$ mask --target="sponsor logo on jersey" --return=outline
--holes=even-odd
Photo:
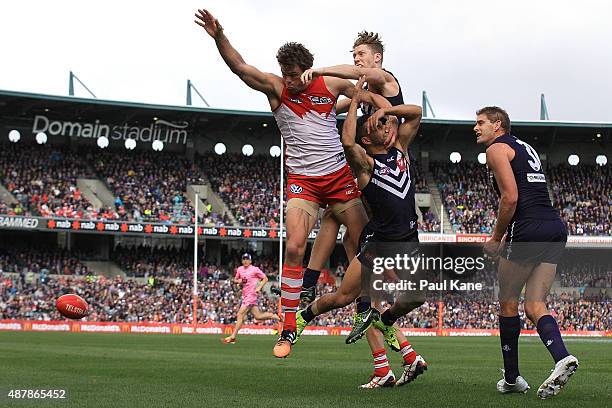
[[[530,183],[539,182],[544,183],[546,182],[545,175],[540,173],[527,173],[527,181]]]
[[[342,153],[339,153],[335,155],[336,159],[336,162],[340,162],[344,160],[345,160],[345,156],[344,152],[340,152]]]
[[[354,192],[354,190],[352,189],[348,190],[344,193],[347,195],[352,195]]]
[[[302,104],[304,102],[300,99],[295,97],[288,97],[289,100],[294,103],[298,104]]]
[[[308,97],[312,103],[317,105],[332,104],[333,102],[331,98],[324,96],[319,96],[309,95]]]
[[[385,166],[378,169],[377,168],[376,173],[379,175],[385,175],[389,174],[391,169],[389,167]]]
[[[295,184],[291,184],[290,187],[290,191],[294,194],[299,194],[303,192],[303,187],[300,186]]]
[[[395,160],[395,156],[390,156],[392,157],[387,158],[386,162],[388,163],[393,161]]]

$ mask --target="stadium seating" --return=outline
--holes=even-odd
[[[115,196],[115,205],[120,219],[130,221],[150,221],[187,223],[192,222],[194,211],[186,196],[186,189],[188,184],[204,184],[201,171],[187,160],[170,153],[150,152],[122,152],[115,151],[98,153],[95,158],[94,167],[100,179],[104,181]]]
[[[606,288],[612,287],[612,265],[597,261],[582,260],[578,262],[566,262],[558,267],[560,286],[565,287],[583,287]]]
[[[475,162],[461,162],[456,164],[445,162],[433,162],[431,166],[434,177],[437,183],[454,232],[484,234],[491,233],[494,224],[498,202],[497,198],[489,183],[485,166]]]
[[[21,279],[31,281],[50,274],[73,275],[87,275],[89,272],[87,267],[80,261],[86,254],[56,249],[55,250],[35,249],[27,249],[4,246],[0,251],[0,272],[5,272],[18,273]]]
[[[240,225],[256,227],[276,227],[280,221],[279,210],[280,160],[271,158],[270,156],[258,155],[247,157],[240,154],[226,154],[222,156],[207,154],[200,162],[202,168],[207,175],[215,192],[217,192],[231,210]]]
[[[551,189],[554,203],[567,223],[570,235],[612,235],[612,173],[611,166],[582,165],[576,166],[570,166],[565,164],[550,167],[547,172],[549,179],[549,188]]]
[[[89,219],[117,219],[122,220],[189,223],[193,218],[193,209],[186,196],[186,188],[190,183],[203,184],[207,178],[233,214],[240,225],[256,227],[277,227],[279,222],[278,199],[280,161],[267,155],[244,156],[240,154],[208,154],[193,163],[169,152],[111,151],[91,150],[77,153],[65,148],[34,145],[10,145],[0,148],[0,181],[18,200],[16,204],[0,203],[0,213],[12,215],[34,215]],[[563,164],[549,167],[547,173],[553,202],[567,223],[571,235],[612,235],[612,214],[610,210],[612,198],[612,171],[609,166],[582,165],[572,166]],[[487,234],[491,232],[495,221],[498,200],[490,185],[485,166],[474,162],[463,162],[456,164],[445,162],[431,162],[430,168],[439,189],[454,232]],[[97,177],[104,182],[115,196],[116,209],[104,208],[96,211],[77,188],[76,181],[80,177]],[[440,231],[439,222],[431,212],[425,212],[419,227],[421,231],[436,232]],[[230,224],[229,217],[210,212],[200,220],[207,225],[223,226]],[[417,162],[414,178],[416,192],[429,193],[423,170]]]
[[[114,212],[102,210],[98,212],[94,210],[92,205],[83,197],[77,187],[77,178],[91,176],[91,172],[85,164],[88,157],[84,157],[65,148],[33,145],[4,145],[0,150],[0,181],[14,197],[18,200],[18,204],[5,204],[0,208],[5,213],[19,215],[33,215],[88,219],[109,218],[115,218]]]
[[[154,248],[142,246],[136,247],[128,247],[116,246],[110,256],[128,276],[133,277],[180,278],[189,279],[193,278],[193,251],[177,249],[172,247],[158,247]],[[236,267],[240,266],[240,257],[244,251],[231,251],[225,258],[223,266],[214,264],[205,260],[200,264],[198,272],[201,279],[226,279],[232,276]],[[273,278],[278,275],[278,257],[255,256],[254,264],[262,269],[268,277]]]

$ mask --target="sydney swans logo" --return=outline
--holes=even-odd
[[[99,119],[94,122],[82,122],[62,121],[52,120],[46,116],[42,115],[36,115],[33,122],[32,133],[44,132],[52,136],[62,136],[92,138],[98,138],[104,136],[110,139],[116,140],[129,138],[137,141],[148,142],[155,140],[160,140],[165,143],[186,144],[189,124],[185,122],[174,123],[163,120],[157,120],[153,122],[147,127],[133,126],[126,122],[120,125],[100,123]]]

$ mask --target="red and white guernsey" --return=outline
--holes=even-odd
[[[346,164],[343,150],[336,124],[337,124],[335,106],[337,98],[327,89],[323,77],[316,77],[302,93],[296,94],[289,94],[285,86],[282,92],[281,103],[273,113],[286,145],[286,163],[289,173],[298,175],[311,176],[321,176],[330,174],[343,168]]]

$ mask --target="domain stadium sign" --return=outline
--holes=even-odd
[[[129,123],[117,124],[112,124],[102,123],[98,120],[91,122],[66,121],[54,120],[44,115],[35,115],[32,127],[32,133],[36,134],[42,132],[54,136],[63,136],[85,138],[98,138],[103,136],[113,140],[128,139],[133,139],[139,142],[151,142],[155,140],[159,140],[165,143],[182,144],[186,144],[188,134],[187,129],[189,125],[185,122],[175,123],[162,120],[153,121],[148,127],[135,126]]]

